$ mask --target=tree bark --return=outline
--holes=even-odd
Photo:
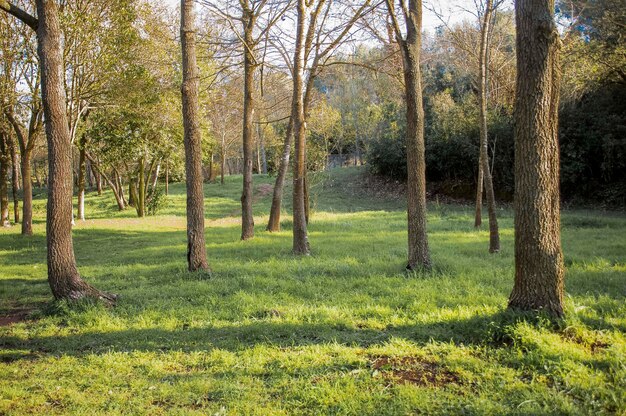
[[[410,270],[431,268],[431,262],[428,244],[426,225],[426,196],[425,173],[424,115],[423,106],[420,66],[422,16],[422,0],[409,0],[408,13],[405,17],[406,27],[406,39],[403,39],[396,19],[392,0],[387,0],[387,6],[396,24],[396,37],[401,47],[404,73],[407,128],[407,190],[408,202],[407,206],[408,228],[408,263],[406,268]]]
[[[306,148],[306,130],[303,93],[304,87],[303,79],[304,63],[304,37],[306,13],[305,0],[298,0],[298,15],[293,74],[293,107],[292,111],[295,147],[295,155],[293,179],[293,253],[300,255],[310,255],[307,226],[305,202]]]
[[[187,256],[189,271],[209,270],[206,252],[204,210],[204,200],[202,162],[201,135],[199,117],[198,91],[199,87],[199,75],[196,60],[195,26],[193,11],[193,0],[181,0],[181,36],[183,63],[183,73],[182,96],[183,110],[186,178],[187,198],[186,210],[187,218],[187,239],[188,243]]]
[[[509,308],[534,311],[541,310],[557,317],[563,316],[564,269],[560,233],[559,170],[558,113],[560,78],[559,56],[560,50],[560,38],[553,18],[554,0],[528,0],[515,3],[517,59],[518,66],[516,90],[515,118],[515,282],[509,301]]]
[[[87,297],[99,298],[112,303],[116,297],[95,289],[82,280],[77,269],[73,248],[71,220],[72,214],[72,183],[71,144],[65,105],[66,99],[63,83],[63,63],[61,43],[62,32],[59,23],[56,1],[37,0],[36,5],[39,22],[37,32],[39,57],[42,85],[42,98],[45,115],[45,127],[48,144],[49,184],[46,231],[47,245],[48,280],[53,294],[56,299],[76,300]]]
[[[254,87],[254,73],[256,66],[255,60],[252,49],[254,47],[253,32],[255,24],[255,19],[254,12],[246,5],[243,9],[243,16],[242,16],[244,35],[244,92],[243,115],[243,154],[244,158],[243,173],[243,189],[241,198],[242,210],[242,229],[241,240],[247,240],[254,237],[254,225],[252,199],[253,199],[253,161],[254,145],[253,133],[254,99],[253,95]]]
[[[483,178],[485,191],[488,205],[490,237],[489,252],[496,253],[500,251],[500,244],[499,233],[496,210],[496,204],[488,152],[487,98],[487,76],[488,60],[488,43],[493,11],[492,0],[486,0],[485,9],[481,33],[481,38],[479,60],[480,75],[479,80],[480,132],[480,154],[479,161]],[[477,197],[477,208],[480,201]],[[479,184],[480,189],[483,184]]]

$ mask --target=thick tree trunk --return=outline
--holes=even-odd
[[[241,239],[246,240],[254,237],[253,200],[253,155],[254,151],[253,128],[254,106],[253,96],[254,86],[254,73],[256,65],[252,50],[253,46],[253,32],[255,24],[253,11],[246,7],[243,14],[244,46],[244,87],[243,120],[243,154],[244,158],[243,173],[243,189],[241,198],[242,210],[242,230]]]
[[[136,206],[137,214],[139,218],[143,218],[145,215],[145,157],[142,157],[139,162],[139,172],[137,181],[136,186]]]
[[[183,64],[183,76],[182,93],[186,171],[187,202],[186,206],[187,222],[187,239],[188,243],[187,256],[189,271],[205,270],[209,269],[207,260],[205,238],[204,204],[201,139],[198,98],[199,76],[196,60],[195,26],[193,11],[193,0],[181,0],[181,33]]]
[[[407,113],[407,152],[408,234],[408,270],[423,269],[430,269],[431,264],[426,227],[426,199],[425,166],[424,119],[420,66],[422,6],[421,0],[409,0],[409,16],[407,16],[407,38],[402,43],[404,73]]]
[[[541,310],[560,318],[563,314],[564,269],[560,233],[559,170],[558,113],[560,78],[559,56],[560,50],[560,38],[553,18],[554,0],[529,0],[515,2],[518,64],[515,111],[515,282],[509,301],[509,308],[524,310]]]
[[[85,196],[86,174],[87,173],[86,166],[85,148],[86,144],[86,136],[83,134],[80,140],[79,153],[78,180],[78,198],[77,217],[84,222],[85,218]]]
[[[498,224],[497,220],[495,196],[490,166],[488,151],[487,99],[487,92],[488,44],[492,15],[492,0],[486,0],[485,9],[481,33],[481,39],[479,61],[480,74],[479,81],[479,89],[480,123],[479,127],[480,133],[480,154],[479,161],[481,168],[488,207],[489,219],[490,238],[489,253],[497,253],[500,249],[500,244]],[[477,198],[477,207],[479,202]],[[482,187],[481,183],[478,188]]]
[[[305,0],[298,0],[298,14],[293,76],[293,107],[292,111],[295,147],[295,155],[293,179],[293,253],[301,255],[310,255],[307,226],[305,202],[306,148],[306,132],[303,91],[304,87],[303,79],[304,63],[304,36],[306,13]]]
[[[25,150],[21,156],[21,174],[22,178],[23,200],[22,214],[21,235],[29,235],[29,236],[33,234],[32,227],[32,201],[33,197],[32,186],[31,160],[32,152],[31,150]]]
[[[291,145],[293,138],[293,123],[294,117],[293,110],[288,124],[283,149],[273,191],[272,206],[271,204],[270,215],[267,227],[267,231],[272,232],[276,232],[280,231],[280,222],[281,208],[284,186],[289,164],[291,149]],[[292,109],[295,105],[292,101]]]
[[[93,288],[82,280],[77,269],[73,248],[71,220],[72,214],[72,183],[71,144],[65,105],[66,99],[63,84],[63,66],[61,42],[62,33],[59,24],[56,1],[36,0],[39,21],[37,30],[38,48],[42,85],[42,98],[45,115],[45,127],[48,143],[49,183],[46,232],[47,246],[48,281],[55,299],[77,300],[86,297],[93,297],[113,302],[115,297]]]

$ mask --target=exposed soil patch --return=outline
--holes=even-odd
[[[25,308],[18,308],[11,310],[7,313],[0,316],[0,326],[8,326],[17,323],[25,321],[29,318],[28,317],[33,310]]]
[[[372,357],[371,368],[376,371],[390,384],[411,384],[423,387],[442,387],[449,384],[461,384],[459,376],[455,373],[437,363],[418,357],[397,357],[379,356],[377,357]]]

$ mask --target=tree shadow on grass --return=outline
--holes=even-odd
[[[219,349],[235,352],[261,346],[276,348],[291,348],[327,344],[337,344],[345,346],[366,348],[383,345],[393,338],[409,340],[421,345],[434,341],[468,345],[506,345],[506,341],[501,338],[502,326],[522,318],[507,311],[486,315],[477,315],[471,318],[388,327],[383,329],[361,328],[338,323],[290,323],[266,320],[249,323],[220,326],[195,327],[170,330],[161,328],[135,329],[107,332],[90,332],[76,335],[54,336],[35,336],[24,339],[10,336],[0,338],[0,362],[6,362],[60,355],[81,356],[114,352],[157,352],[178,351],[189,352]]]

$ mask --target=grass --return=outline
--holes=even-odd
[[[474,231],[471,206],[431,205],[428,219],[430,243],[435,269],[429,274],[405,275],[406,245],[404,201],[393,198],[378,198],[359,187],[361,170],[339,169],[313,180],[314,211],[309,230],[313,256],[299,259],[291,254],[290,216],[284,215],[282,233],[270,234],[264,231],[271,196],[258,189],[255,204],[256,238],[247,242],[239,241],[240,177],[227,178],[227,185],[206,184],[207,247],[213,276],[187,274],[185,260],[184,185],[172,185],[168,205],[157,217],[136,219],[132,210],[117,212],[111,194],[87,195],[87,222],[77,224],[74,231],[75,250],[81,274],[96,287],[122,295],[116,307],[111,309],[92,304],[69,305],[51,302],[46,280],[44,199],[35,200],[35,236],[23,239],[17,227],[0,231],[0,316],[28,310],[28,319],[0,329],[0,414],[150,414],[288,415],[520,414],[626,414],[626,216],[588,211],[569,211],[563,213],[563,240],[566,262],[566,320],[554,323],[540,317],[517,315],[504,311],[513,280],[513,235],[511,210],[501,209],[502,253],[488,255],[488,231]],[[254,184],[272,183],[273,178],[257,176]]]

